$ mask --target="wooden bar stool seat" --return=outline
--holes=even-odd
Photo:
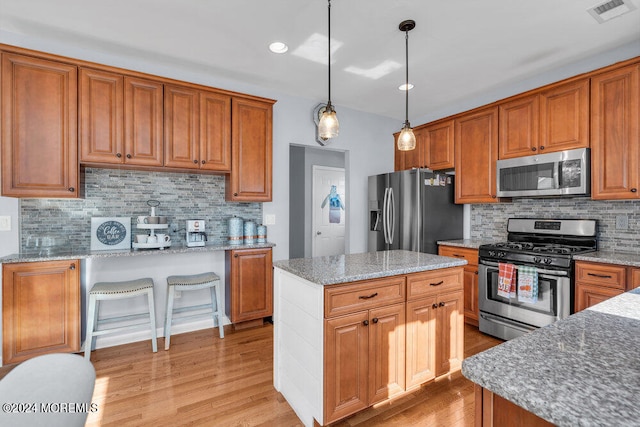
[[[152,347],[153,352],[157,352],[156,322],[155,318],[154,299],[153,289],[154,283],[151,278],[143,278],[128,281],[114,282],[100,282],[95,284],[89,292],[89,304],[87,312],[87,328],[85,344],[85,358],[90,359],[93,338],[100,335],[110,334],[132,329],[138,329],[144,326],[151,329]],[[111,300],[135,297],[142,295],[146,295],[148,300],[148,312],[122,316],[115,316],[99,319],[99,302],[105,300]],[[145,318],[147,320],[143,322],[138,322],[130,325],[107,328],[102,328],[105,324],[132,320]]]
[[[167,281],[168,289],[164,336],[165,340],[165,350],[169,350],[172,321],[179,320],[189,319],[205,315],[211,315],[214,320],[214,326],[217,319],[220,339],[224,338],[224,331],[222,321],[222,313],[220,291],[220,278],[212,272],[191,275],[176,275],[167,277]],[[211,302],[207,304],[174,308],[174,299],[176,291],[187,291],[196,290],[210,288],[211,298]],[[189,311],[195,311],[210,310],[210,314],[208,312],[189,315],[173,318],[173,314]]]

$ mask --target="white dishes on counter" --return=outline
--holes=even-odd
[[[168,229],[169,225],[165,223],[163,224],[155,224],[143,223],[137,222],[137,229],[143,229],[150,230],[150,234],[137,234],[133,243],[133,249],[163,249],[171,246],[171,237],[167,234],[154,232],[157,230],[163,230]],[[154,218],[152,217],[144,217],[147,218]]]

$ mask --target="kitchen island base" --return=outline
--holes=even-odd
[[[492,392],[476,384],[475,387],[475,427],[552,427],[554,425]]]

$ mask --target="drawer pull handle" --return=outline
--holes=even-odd
[[[368,326],[369,325],[369,321],[367,320],[365,320],[362,322],[364,326]]]
[[[458,257],[464,258],[464,255],[457,254],[453,254],[453,256]]]
[[[359,299],[369,299],[373,298],[378,295],[377,291],[376,293],[374,293],[368,296],[359,296]]]
[[[430,283],[430,286],[438,286],[443,284],[445,282],[441,280],[440,282],[434,283]]]
[[[587,275],[601,278],[605,278],[609,279],[613,277],[609,275],[603,275],[592,273],[587,273]]]

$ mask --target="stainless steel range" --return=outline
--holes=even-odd
[[[495,244],[481,245],[479,249],[479,308],[480,312],[479,329],[483,332],[507,340],[520,336],[537,328],[548,325],[573,313],[574,301],[574,268],[573,255],[597,250],[596,228],[597,224],[595,220],[585,220],[563,219],[559,220],[510,218],[507,225],[508,241]],[[514,281],[519,283],[521,273],[537,278],[537,291],[536,298],[525,302],[516,294],[505,295],[503,289],[499,289],[500,263],[504,271],[515,270]],[[518,294],[520,289],[516,287]]]

